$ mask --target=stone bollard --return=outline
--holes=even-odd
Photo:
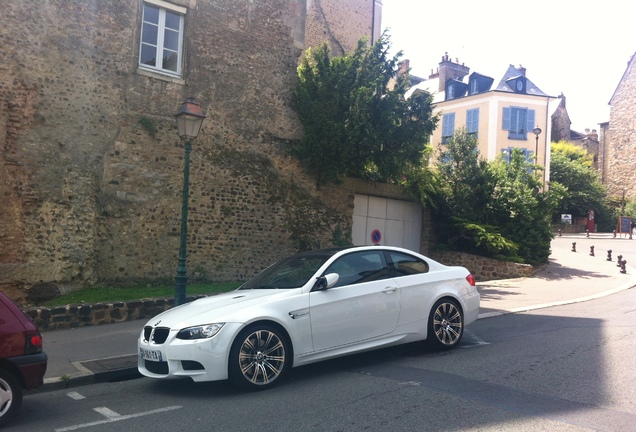
[[[589,231],[590,230],[586,229],[586,237],[589,237]]]
[[[572,245],[572,250],[570,251],[575,252],[576,252],[576,242],[573,242]]]
[[[558,232],[558,236],[561,237],[562,237],[562,231],[559,227]]]
[[[625,274],[626,272],[626,265],[627,261],[626,260],[622,260],[620,263],[620,273]]]
[[[594,246],[590,246],[590,256],[595,256],[594,250]]]
[[[620,267],[623,256],[622,255],[618,255],[617,258],[617,266]]]
[[[616,238],[616,230],[613,230],[613,238]]]
[[[607,261],[612,261],[612,250],[608,250],[607,253]]]

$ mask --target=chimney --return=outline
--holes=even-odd
[[[561,93],[558,97],[559,100],[560,98],[560,102],[559,106],[563,108],[566,108],[566,98],[563,93],[562,91]]]
[[[520,75],[526,76],[526,68],[525,68],[521,65],[519,65],[516,69],[522,74]]]
[[[398,76],[402,76],[408,73],[408,69],[410,68],[410,63],[409,59],[406,59],[398,63],[398,73],[397,71]]]
[[[456,63],[449,58],[448,53],[445,53],[439,65],[439,92],[445,91],[446,83],[449,79],[456,79],[460,80],[469,74],[470,69],[464,65],[460,64],[458,58]]]

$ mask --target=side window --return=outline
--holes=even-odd
[[[453,135],[454,131],[455,117],[455,113],[450,113],[448,114],[444,114],[442,120],[442,144],[446,144]]]
[[[145,69],[181,76],[182,72],[181,68],[183,51],[183,36],[185,8],[177,7],[173,10],[165,8],[150,2],[145,2],[143,6],[143,13],[141,29],[139,60],[139,66]]]
[[[429,266],[427,262],[414,256],[399,252],[391,251],[389,254],[391,262],[389,266],[390,273],[390,277],[408,276],[409,275],[427,273],[429,270]]]
[[[339,274],[339,279],[335,287],[360,283],[373,281],[388,278],[388,273],[386,261],[381,251],[364,251],[347,254],[341,257],[328,267],[324,274],[335,273]]]

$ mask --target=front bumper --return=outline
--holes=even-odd
[[[143,330],[138,341],[138,369],[141,374],[147,377],[161,379],[189,378],[196,382],[224,380],[228,378],[228,363],[231,346],[237,333],[241,330],[242,324],[228,323],[214,336],[208,339],[183,340],[175,338],[180,329],[170,329],[165,341],[161,343],[154,342],[153,337],[145,338]],[[145,359],[142,355],[143,351],[153,356],[153,360]]]

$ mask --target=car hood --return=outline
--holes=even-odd
[[[147,325],[153,326],[168,327],[175,329],[191,326],[216,322],[240,321],[240,311],[255,306],[263,306],[263,304],[276,298],[289,296],[293,290],[259,289],[261,290],[237,290],[208,297],[196,300],[171,309],[160,314],[148,321]]]

